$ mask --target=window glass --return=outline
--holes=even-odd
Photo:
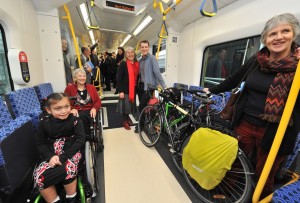
[[[159,54],[158,57],[158,62],[159,68],[161,73],[164,73],[166,70],[166,41],[165,37],[162,41]],[[158,42],[154,45],[153,46],[153,55],[157,56],[156,55],[158,46]]]
[[[210,46],[205,49],[204,53],[202,74],[201,83],[200,85],[206,87],[211,87],[218,84],[231,74],[238,70],[241,66],[247,60],[261,48],[260,36],[257,36],[249,38],[228,42],[224,43]]]
[[[0,23],[0,95],[4,95],[6,93],[11,91],[12,90],[11,85],[8,66],[7,59],[7,55],[5,40],[4,30]]]

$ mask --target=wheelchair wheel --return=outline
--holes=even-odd
[[[162,121],[161,117],[158,112],[157,108],[154,106],[149,105],[144,108],[141,113],[139,119],[138,128],[139,132],[139,136],[142,142],[145,146],[150,147],[154,146],[159,140],[161,133],[162,127]]]
[[[85,154],[86,172],[87,180],[91,186],[93,191],[92,197],[96,196],[97,190],[98,192],[97,179],[96,160],[95,154],[96,155],[95,151],[95,147],[93,143],[87,142],[85,144]]]
[[[182,168],[183,175],[188,185],[191,189],[197,196],[200,200],[206,203],[224,202],[225,203],[241,203],[250,202],[251,200],[253,188],[253,181],[251,175],[250,168],[246,159],[243,154],[240,150],[236,159],[232,165],[232,169],[228,171],[220,184],[213,189],[209,190],[204,189],[189,175],[187,171]],[[189,139],[186,139],[183,145],[183,149],[188,143]]]

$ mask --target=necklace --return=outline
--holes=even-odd
[[[80,92],[80,95],[83,95],[83,92]]]

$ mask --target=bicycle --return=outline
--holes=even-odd
[[[185,179],[189,186],[199,199],[200,199],[206,203],[221,202],[238,202],[242,203],[249,202],[251,199],[254,186],[254,182],[252,178],[254,174],[250,161],[240,148],[238,151],[237,157],[232,165],[230,170],[226,174],[221,183],[213,189],[209,190],[204,189],[190,176],[186,170],[182,170]],[[201,103],[197,110],[196,119],[201,122],[201,127],[207,127],[221,132],[229,135],[235,137],[235,133],[231,130],[228,123],[220,118],[218,112],[214,112],[209,108],[212,103]],[[182,145],[181,151],[183,152],[183,150],[188,143],[189,139],[186,139]],[[211,95],[207,95],[207,98],[211,97]],[[201,94],[205,96],[205,94]]]
[[[190,138],[190,135],[199,127],[208,127],[233,136],[235,134],[225,125],[224,127],[224,121],[218,119],[217,112],[214,112],[209,108],[212,103],[210,96],[204,93],[199,93],[199,91],[189,91],[195,99],[201,101],[199,106],[194,113],[191,107],[191,114],[168,100],[170,97],[162,92],[158,94],[164,99],[154,106],[147,106],[142,112],[139,121],[140,138],[145,145],[149,147],[155,145],[158,141],[162,131],[166,131],[169,136],[171,155],[177,169],[181,171],[188,185],[198,198],[207,203],[214,202],[246,202],[250,200],[253,189],[253,184],[252,175],[254,174],[250,163],[245,154],[239,149],[237,157],[232,166],[231,170],[228,171],[220,184],[211,190],[206,190],[200,187],[198,183],[191,178],[187,172],[183,168],[181,161],[183,150],[187,144]],[[182,116],[192,118],[181,122],[178,128],[174,123],[176,129],[180,132],[176,137],[175,132],[170,130],[170,124],[173,121],[167,120],[166,111],[167,104],[174,106],[182,115],[174,120],[176,124],[183,120]],[[141,127],[144,121],[144,132]]]
[[[179,101],[174,101],[171,90],[167,88],[167,90],[159,92],[159,102],[154,105],[149,105],[144,108],[140,114],[138,128],[139,132],[139,136],[143,144],[148,147],[152,147],[156,145],[160,138],[162,133],[167,134],[172,159],[177,169],[181,172],[181,162],[180,153],[181,146],[185,139],[191,135],[195,131],[197,127],[197,122],[190,113],[182,108],[193,108],[193,104],[191,107],[182,107],[174,103],[179,103]],[[156,90],[156,88],[149,87],[150,90]]]

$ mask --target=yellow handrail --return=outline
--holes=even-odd
[[[74,29],[71,18],[68,8],[65,3],[64,6],[63,6],[66,13],[66,16],[61,17],[64,19],[67,19],[70,27],[70,29],[74,43],[76,53],[78,60],[79,67],[82,68],[82,64],[81,63],[79,50],[78,45],[75,34]]]
[[[156,58],[158,61],[158,58],[162,41],[163,38],[167,38],[168,37],[168,33],[166,25],[166,14],[171,11],[171,9],[175,8],[175,6],[179,4],[183,0],[176,0],[175,4],[170,5],[165,11],[164,9],[161,1],[153,0],[153,7],[155,10],[158,6],[163,17],[162,18],[163,22],[159,34],[158,46],[156,54]]]
[[[292,85],[287,100],[283,113],[282,117],[279,124],[274,140],[270,151],[264,167],[260,177],[253,195],[252,202],[255,203],[259,202],[259,198],[271,169],[278,152],[280,146],[285,132],[292,113],[299,92],[300,86],[300,61],[297,66],[297,67]],[[296,122],[298,121],[293,121]]]

